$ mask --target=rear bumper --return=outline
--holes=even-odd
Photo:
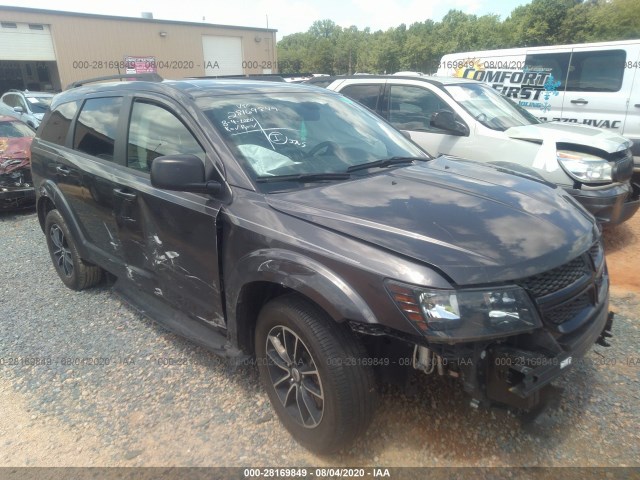
[[[570,194],[593,215],[600,224],[612,226],[622,223],[632,217],[640,207],[639,191],[635,191],[629,183],[624,184],[617,184],[603,188],[585,189],[566,189]]]
[[[15,188],[6,188],[2,187],[0,190],[0,211],[5,210],[11,210],[15,209],[28,208],[35,205],[35,190],[33,187]]]

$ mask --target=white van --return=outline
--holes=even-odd
[[[443,56],[439,65],[437,76],[451,76],[484,81],[538,117],[542,121],[553,120],[594,126],[618,133],[633,141],[632,152],[635,158],[636,176],[640,174],[640,39],[620,41],[556,46],[520,48],[456,53]]]

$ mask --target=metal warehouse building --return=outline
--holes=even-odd
[[[152,19],[150,14],[140,18],[108,16],[0,6],[0,94],[9,88],[58,91],[73,81],[94,77],[122,73],[156,72],[166,78],[273,73],[277,73],[276,30]]]

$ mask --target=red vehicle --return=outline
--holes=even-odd
[[[0,116],[0,210],[24,208],[33,206],[35,201],[35,194],[31,177],[30,165],[31,155],[31,145],[35,132],[31,127],[21,121],[9,116]]]

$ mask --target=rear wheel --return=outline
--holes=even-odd
[[[58,211],[54,209],[47,214],[45,221],[45,232],[47,243],[51,258],[57,273],[66,286],[74,290],[81,290],[92,286],[98,283],[102,276],[102,268],[87,264],[80,257],[68,227],[63,218]]]
[[[330,453],[348,445],[367,429],[374,412],[377,394],[372,369],[362,361],[365,355],[364,349],[349,329],[336,323],[323,311],[313,304],[298,296],[292,295],[274,300],[265,305],[259,316],[255,336],[257,356],[261,378],[276,412],[283,424],[300,444],[317,453]]]

